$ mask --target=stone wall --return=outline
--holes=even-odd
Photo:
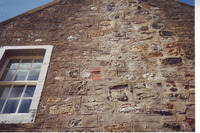
[[[195,87],[194,83],[195,79],[194,62],[194,7],[174,0],[60,0],[53,4],[33,12],[24,14],[7,21],[0,23],[0,46],[27,45],[54,45],[51,61],[39,105],[35,122],[31,124],[0,124],[0,131],[90,131],[118,132],[127,131],[143,131],[147,132],[154,131],[195,131]]]

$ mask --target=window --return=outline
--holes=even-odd
[[[35,117],[40,97],[42,90],[48,67],[53,46],[22,46],[4,47],[0,49],[0,107],[0,123],[30,123],[34,122]]]

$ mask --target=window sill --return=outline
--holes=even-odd
[[[0,114],[0,124],[17,124],[22,123],[20,124],[27,123],[33,123],[34,121],[35,113],[37,112],[33,111],[28,112],[30,113],[21,113],[5,114]]]

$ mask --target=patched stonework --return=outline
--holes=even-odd
[[[0,131],[5,132],[70,132],[181,132],[179,131],[188,132],[195,131],[195,72],[194,23],[194,7],[175,0],[66,0],[55,0],[54,2],[4,22],[0,23],[0,46],[43,45],[53,45],[53,50],[35,121],[34,123],[9,125],[5,124],[0,124]]]

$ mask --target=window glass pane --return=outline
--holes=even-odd
[[[28,113],[29,111],[29,110],[31,103],[32,100],[28,99],[24,100],[22,100],[18,113]]]
[[[16,70],[6,70],[3,75],[1,79],[3,81],[12,81],[12,79],[14,75]]]
[[[32,63],[32,59],[22,59],[22,63],[21,61],[19,68],[30,68]]]
[[[29,71],[27,70],[18,70],[16,73],[14,80],[15,81],[22,81],[26,80],[27,75]]]
[[[43,61],[43,59],[34,59],[34,63],[32,64],[32,68],[41,68]]]
[[[15,113],[19,102],[19,100],[8,100],[5,107],[3,111],[3,113]]]
[[[35,86],[27,86],[24,96],[25,97],[33,97],[34,92],[35,90]]]
[[[0,86],[0,97],[2,98],[6,98],[7,97],[10,90],[10,87],[12,86]]]
[[[5,99],[0,99],[0,113],[2,109],[5,101]]]
[[[21,59],[11,59],[8,64],[7,67],[8,68],[12,69],[16,69],[18,67],[20,60]]]
[[[31,70],[29,75],[28,80],[38,80],[39,74],[40,74],[40,70]]]
[[[9,97],[21,97],[23,91],[25,86],[14,86],[12,89],[10,94]]]

